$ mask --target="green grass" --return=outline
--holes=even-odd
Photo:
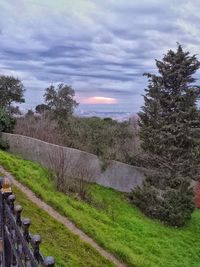
[[[52,206],[62,214],[67,216],[73,220],[77,226],[82,229],[92,237],[101,245],[111,251],[130,266],[141,267],[196,267],[200,266],[200,212],[195,210],[191,220],[186,227],[179,229],[168,227],[156,221],[147,218],[136,208],[130,204],[121,193],[95,185],[91,186],[91,192],[94,203],[98,203],[99,209],[93,206],[78,200],[76,200],[71,197],[55,191],[53,184],[49,181],[47,171],[35,163],[23,160],[13,155],[4,152],[0,152],[0,163],[6,169],[15,175],[18,180],[27,186],[46,202]]]
[[[105,266],[110,267],[115,266],[102,257],[95,250],[85,243],[81,241],[79,237],[71,233],[65,226],[58,222],[37,206],[26,197],[26,195],[16,188],[14,188],[13,191],[16,196],[18,203],[23,206],[23,211],[22,215],[31,219],[31,225],[30,230],[33,235],[37,233],[41,235],[43,241],[41,247],[41,251],[45,256],[50,255],[54,256],[56,263],[57,267],[65,266],[74,267],[82,266],[99,267]]]

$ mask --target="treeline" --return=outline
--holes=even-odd
[[[62,121],[62,124],[56,120],[52,120],[46,113],[39,116],[29,115],[18,119],[14,132],[18,134],[25,135],[43,140],[52,143],[70,147],[93,153],[102,158],[108,160],[116,160],[128,163],[131,156],[139,150],[139,142],[137,134],[137,127],[135,126],[135,122],[124,122],[120,123],[109,118],[101,119],[97,117],[85,118],[79,118],[72,116],[68,117],[68,119]]]
[[[16,104],[25,102],[24,95],[25,90],[23,85],[17,78],[6,76],[2,76],[0,80],[2,84],[0,93],[5,97],[1,98],[0,107],[2,112],[7,113],[6,122],[8,119],[8,114],[12,119],[12,128],[5,128],[1,131],[11,131],[15,133],[36,138],[52,143],[70,147],[96,154],[98,156],[104,160],[117,160],[127,163],[131,163],[130,159],[139,151],[139,144],[137,132],[138,131],[137,120],[133,118],[125,122],[120,122],[113,120],[110,118],[101,119],[97,117],[85,118],[77,117],[73,115],[75,109],[78,105],[75,99],[75,91],[72,87],[65,84],[52,85],[45,89],[44,98],[44,102],[36,106],[34,110],[28,110],[24,116],[15,116],[14,119],[12,115],[21,113],[18,107],[13,105]]]

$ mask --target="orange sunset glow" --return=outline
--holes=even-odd
[[[90,97],[82,99],[81,102],[83,104],[117,104],[117,99],[113,98],[105,97],[96,96],[94,97]]]

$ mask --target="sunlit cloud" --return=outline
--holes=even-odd
[[[104,97],[96,96],[94,97],[83,98],[80,102],[82,103],[80,104],[116,104],[118,103],[117,99],[108,97]]]

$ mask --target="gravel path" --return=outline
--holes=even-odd
[[[91,238],[78,228],[66,217],[61,215],[50,206],[37,197],[32,191],[20,183],[15,179],[13,175],[12,175],[8,172],[2,167],[0,165],[0,172],[5,174],[12,182],[15,186],[21,190],[29,199],[39,207],[46,211],[47,213],[55,219],[60,222],[64,225],[71,231],[79,236],[81,240],[85,241],[87,243],[97,250],[101,255],[109,260],[119,267],[126,267],[126,265],[125,264],[120,262],[115,256],[101,247]]]

